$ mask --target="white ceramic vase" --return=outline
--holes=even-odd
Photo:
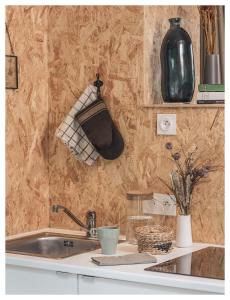
[[[177,217],[176,236],[176,246],[179,247],[183,248],[192,246],[192,238],[191,219],[191,215],[178,215]]]

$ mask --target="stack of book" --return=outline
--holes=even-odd
[[[197,95],[197,104],[224,104],[225,102],[224,84],[199,84],[198,89],[199,91]]]

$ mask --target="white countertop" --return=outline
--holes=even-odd
[[[218,293],[224,293],[224,280],[220,280],[173,274],[143,271],[145,268],[154,265],[153,263],[147,264],[124,265],[114,266],[98,266],[91,261],[91,256],[101,256],[101,250],[99,249],[94,251],[81,254],[62,259],[51,259],[39,257],[6,253],[6,264],[44,269],[84,275],[101,277],[122,280],[173,287]],[[210,246],[221,246],[201,243],[194,243],[192,247],[186,248],[180,248],[174,247],[173,251],[166,255],[156,255],[157,260],[157,264],[192,252]],[[52,232],[75,235],[76,234],[84,234],[84,233],[77,231],[59,229],[45,228],[44,229],[31,232],[7,237],[7,240],[32,234],[44,232]],[[123,255],[137,252],[137,246],[125,242],[118,245],[117,251],[117,255]]]

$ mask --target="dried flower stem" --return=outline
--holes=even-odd
[[[215,49],[216,31],[216,19],[217,11],[216,6],[198,6],[198,8],[200,15],[202,27],[203,27],[206,44],[207,52],[209,55],[212,54],[214,54]]]

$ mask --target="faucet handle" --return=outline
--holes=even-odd
[[[88,230],[87,235],[88,236],[92,236],[90,237],[96,236],[96,212],[94,211],[89,210],[88,212],[87,210],[86,217],[86,225]]]
[[[94,211],[89,210],[88,212],[87,210],[86,217],[86,224],[89,229],[97,227],[96,226],[96,212]]]
[[[87,211],[86,215],[87,219],[95,219],[96,221],[96,213],[97,212],[91,210]]]

